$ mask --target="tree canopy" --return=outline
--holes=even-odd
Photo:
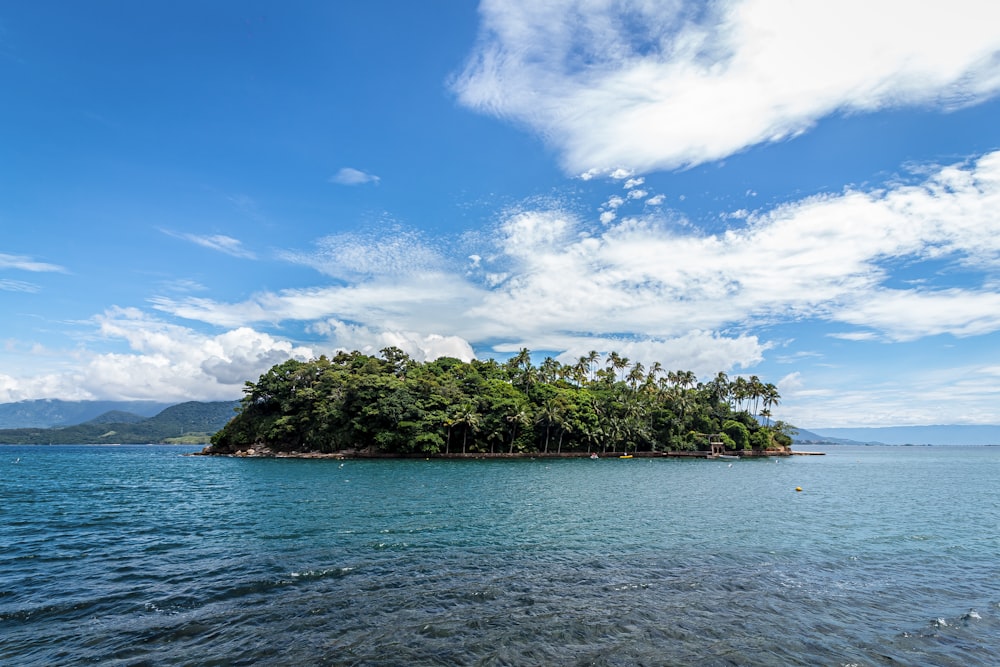
[[[212,452],[225,453],[256,447],[281,452],[333,452],[352,450],[392,456],[421,456],[492,453],[630,452],[707,449],[708,434],[720,434],[729,448],[777,449],[791,446],[787,424],[770,422],[770,409],[781,399],[774,385],[762,383],[756,376],[731,381],[721,372],[708,382],[699,382],[691,371],[664,371],[658,362],[647,368],[611,351],[603,362],[596,351],[569,365],[548,357],[535,367],[526,348],[503,364],[492,359],[467,362],[448,357],[418,363],[396,347],[389,347],[376,357],[355,351],[307,361],[288,360],[271,368],[255,382],[247,382],[237,415],[212,438]]]

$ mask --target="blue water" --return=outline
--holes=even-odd
[[[0,447],[0,663],[16,665],[689,665],[1000,665],[1000,447],[830,447],[826,456],[733,462],[656,460],[364,461],[232,459],[184,456],[192,447]]]

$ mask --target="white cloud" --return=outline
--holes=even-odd
[[[835,3],[795,3],[766,0],[696,3],[691,0],[637,3],[567,0],[485,0],[479,8],[482,21],[480,43],[453,85],[462,103],[487,113],[524,122],[546,137],[560,152],[567,172],[589,177],[602,173],[625,179],[634,172],[673,168],[719,159],[752,145],[795,136],[830,114],[921,104],[949,108],[976,102],[1000,91],[1000,4],[986,0],[959,0],[948,4],[899,0],[846,0]]]
[[[392,346],[399,348],[416,361],[429,361],[442,357],[451,357],[469,361],[475,357],[472,347],[467,341],[458,336],[446,336],[438,334],[422,334],[414,332],[381,330],[363,326],[352,325],[333,319],[314,324],[311,330],[328,336],[332,345],[347,350],[357,350],[367,354],[378,354],[381,349]]]
[[[927,336],[947,333],[961,337],[988,334],[1000,330],[1000,294],[993,292],[981,292],[976,290],[947,289],[932,292],[917,290],[877,290],[869,298],[857,300],[835,314],[838,320],[883,331],[891,339],[897,341],[908,341]]]
[[[379,176],[372,174],[350,167],[343,167],[336,174],[329,179],[331,183],[350,186],[371,183],[378,184],[381,180]]]
[[[39,291],[40,287],[33,283],[23,281],[6,279],[0,279],[0,291],[4,291],[28,293],[35,293]]]
[[[256,257],[253,252],[244,248],[241,241],[232,237],[225,235],[201,235],[190,233],[175,232],[167,230],[160,230],[170,236],[191,242],[199,246],[227,254],[235,257],[247,259],[255,259]]]
[[[618,208],[624,204],[626,200],[618,195],[613,195],[605,202],[604,206],[609,209],[614,209]]]
[[[664,203],[666,198],[664,194],[658,194],[646,200],[646,205],[653,206],[658,206]]]
[[[637,360],[657,360],[705,374],[754,366],[774,343],[758,337],[762,326],[807,320],[825,321],[844,344],[916,340],[938,335],[983,336],[1000,331],[1000,297],[988,278],[1000,270],[1000,152],[969,163],[928,170],[923,182],[869,191],[854,190],[792,202],[770,211],[737,216],[741,224],[718,234],[704,234],[657,214],[599,224],[559,210],[519,211],[501,220],[491,241],[450,256],[446,243],[435,244],[409,234],[331,237],[318,244],[313,254],[288,255],[338,278],[343,284],[262,293],[240,303],[223,303],[204,298],[156,299],[155,307],[170,314],[233,329],[258,323],[303,322],[332,345],[376,351],[391,343],[419,358],[442,354],[464,358],[474,345],[502,352],[525,347],[574,357],[593,349],[614,349]],[[982,283],[935,285],[934,281],[909,285],[893,279],[895,267],[927,262],[960,268],[963,275],[983,275]],[[480,258],[471,272],[469,254]]]
[[[841,332],[828,334],[829,337],[851,341],[870,341],[877,340],[878,336],[873,332],[868,331],[866,332]]]
[[[979,424],[996,423],[995,406],[1000,399],[1000,384],[997,372],[987,365],[938,368],[919,364],[909,368],[899,368],[895,374],[874,376],[858,376],[839,368],[835,377],[821,377],[808,373],[793,373],[777,383],[782,398],[780,410],[781,420],[807,428],[817,428],[843,426],[870,426],[948,424]]]
[[[204,292],[207,288],[196,280],[188,279],[176,279],[161,281],[160,285],[168,291],[178,293]]]
[[[41,398],[60,398],[68,400],[112,399],[117,400],[226,400],[240,398],[245,380],[255,379],[273,365],[291,358],[306,359],[315,355],[313,350],[243,326],[217,335],[207,335],[188,328],[163,322],[136,309],[113,308],[93,319],[100,337],[110,343],[124,345],[124,349],[116,352],[95,353],[78,350],[60,352],[60,364],[48,367],[43,373],[26,373],[21,377],[0,374],[0,403]],[[37,352],[35,358],[54,357],[55,351]]]
[[[33,272],[60,272],[65,273],[66,269],[57,265],[38,261],[26,256],[0,253],[0,269],[12,269]]]
[[[313,268],[322,273],[336,278],[353,279],[375,276],[399,276],[430,270],[442,263],[441,255],[419,232],[398,228],[374,231],[365,234],[357,233],[333,235],[319,239],[314,250],[307,252],[287,252],[282,254],[284,259]]]

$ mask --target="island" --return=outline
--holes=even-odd
[[[689,371],[665,371],[658,362],[647,368],[611,351],[604,359],[595,351],[568,365],[549,357],[536,366],[526,348],[502,364],[494,359],[465,361],[447,357],[419,363],[396,347],[387,347],[376,356],[354,351],[302,361],[292,359],[272,367],[255,382],[247,382],[235,417],[213,436],[201,454],[235,456],[385,457],[654,456],[790,456],[793,428],[781,421],[771,422],[771,409],[781,398],[775,386],[754,376],[730,379],[722,372],[702,383]]]

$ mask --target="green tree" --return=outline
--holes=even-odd
[[[743,423],[733,420],[726,420],[722,426],[723,433],[732,439],[735,448],[739,450],[748,449],[750,446],[750,433],[747,427]]]

